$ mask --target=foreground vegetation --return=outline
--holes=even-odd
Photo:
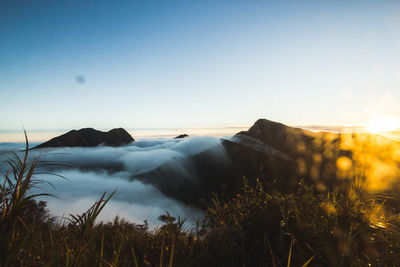
[[[329,192],[320,193],[300,181],[297,191],[290,194],[284,194],[258,180],[254,184],[244,180],[242,191],[232,198],[225,198],[223,194],[214,194],[205,205],[205,218],[190,229],[186,228],[184,220],[172,217],[169,213],[159,216],[164,226],[150,230],[147,224],[138,225],[117,217],[111,222],[96,223],[96,218],[113,194],[104,195],[86,212],[80,215],[73,215],[61,221],[54,218],[46,211],[46,202],[34,200],[39,195],[31,195],[29,190],[43,182],[34,176],[39,160],[28,161],[28,148],[25,155],[21,160],[16,153],[7,162],[11,170],[4,178],[0,194],[0,260],[1,266],[275,266],[400,266],[400,217],[396,196],[374,195],[365,191],[362,177],[351,177],[346,188],[337,188]]]

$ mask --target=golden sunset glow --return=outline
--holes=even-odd
[[[399,120],[393,117],[377,116],[371,119],[367,126],[367,130],[372,133],[382,133],[391,131],[396,130],[399,126]]]

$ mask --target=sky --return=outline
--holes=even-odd
[[[16,1],[2,0],[0,6],[0,142],[9,140],[8,133],[15,131],[49,131],[87,127],[106,129],[117,127],[136,128],[250,126],[260,117],[292,125],[355,125],[366,124],[376,115],[400,117],[400,1],[217,1],[153,1],[57,0]]]

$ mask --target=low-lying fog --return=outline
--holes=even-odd
[[[50,213],[61,217],[84,212],[105,192],[110,193],[116,188],[116,193],[100,214],[100,220],[112,220],[117,215],[133,222],[142,223],[146,219],[152,227],[158,225],[157,217],[167,211],[174,216],[181,216],[191,221],[202,216],[202,213],[162,194],[157,188],[150,184],[145,184],[135,179],[135,175],[147,172],[156,168],[165,163],[172,164],[185,173],[185,161],[189,161],[188,157],[205,150],[212,150],[219,156],[224,157],[225,151],[221,143],[220,139],[212,137],[192,137],[183,139],[144,139],[122,147],[68,148],[50,148],[29,151],[30,158],[40,155],[42,162],[50,161],[56,164],[40,168],[39,172],[48,172],[63,176],[65,179],[57,176],[37,173],[36,177],[51,182],[52,186],[44,184],[40,190],[34,189],[35,193],[45,191],[56,195],[57,198],[48,197],[42,198],[47,202]],[[8,144],[1,144],[0,149],[0,163],[12,155],[4,152],[11,149],[15,151],[22,145]],[[2,180],[7,169],[7,165],[3,163],[0,168]],[[24,152],[19,151],[18,155],[22,156]]]

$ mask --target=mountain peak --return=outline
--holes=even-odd
[[[72,130],[62,135],[56,137],[50,140],[35,147],[35,148],[58,147],[94,147],[102,144],[108,146],[120,146],[128,144],[135,141],[132,137],[125,129],[121,128],[115,128],[107,132],[103,132],[92,128],[83,128],[79,130]]]
[[[265,119],[259,119],[246,131],[238,133],[241,135],[246,135],[257,139],[277,149],[285,151],[289,151],[296,147],[299,142],[311,142],[314,138],[314,133],[298,128],[291,127],[284,124]]]

